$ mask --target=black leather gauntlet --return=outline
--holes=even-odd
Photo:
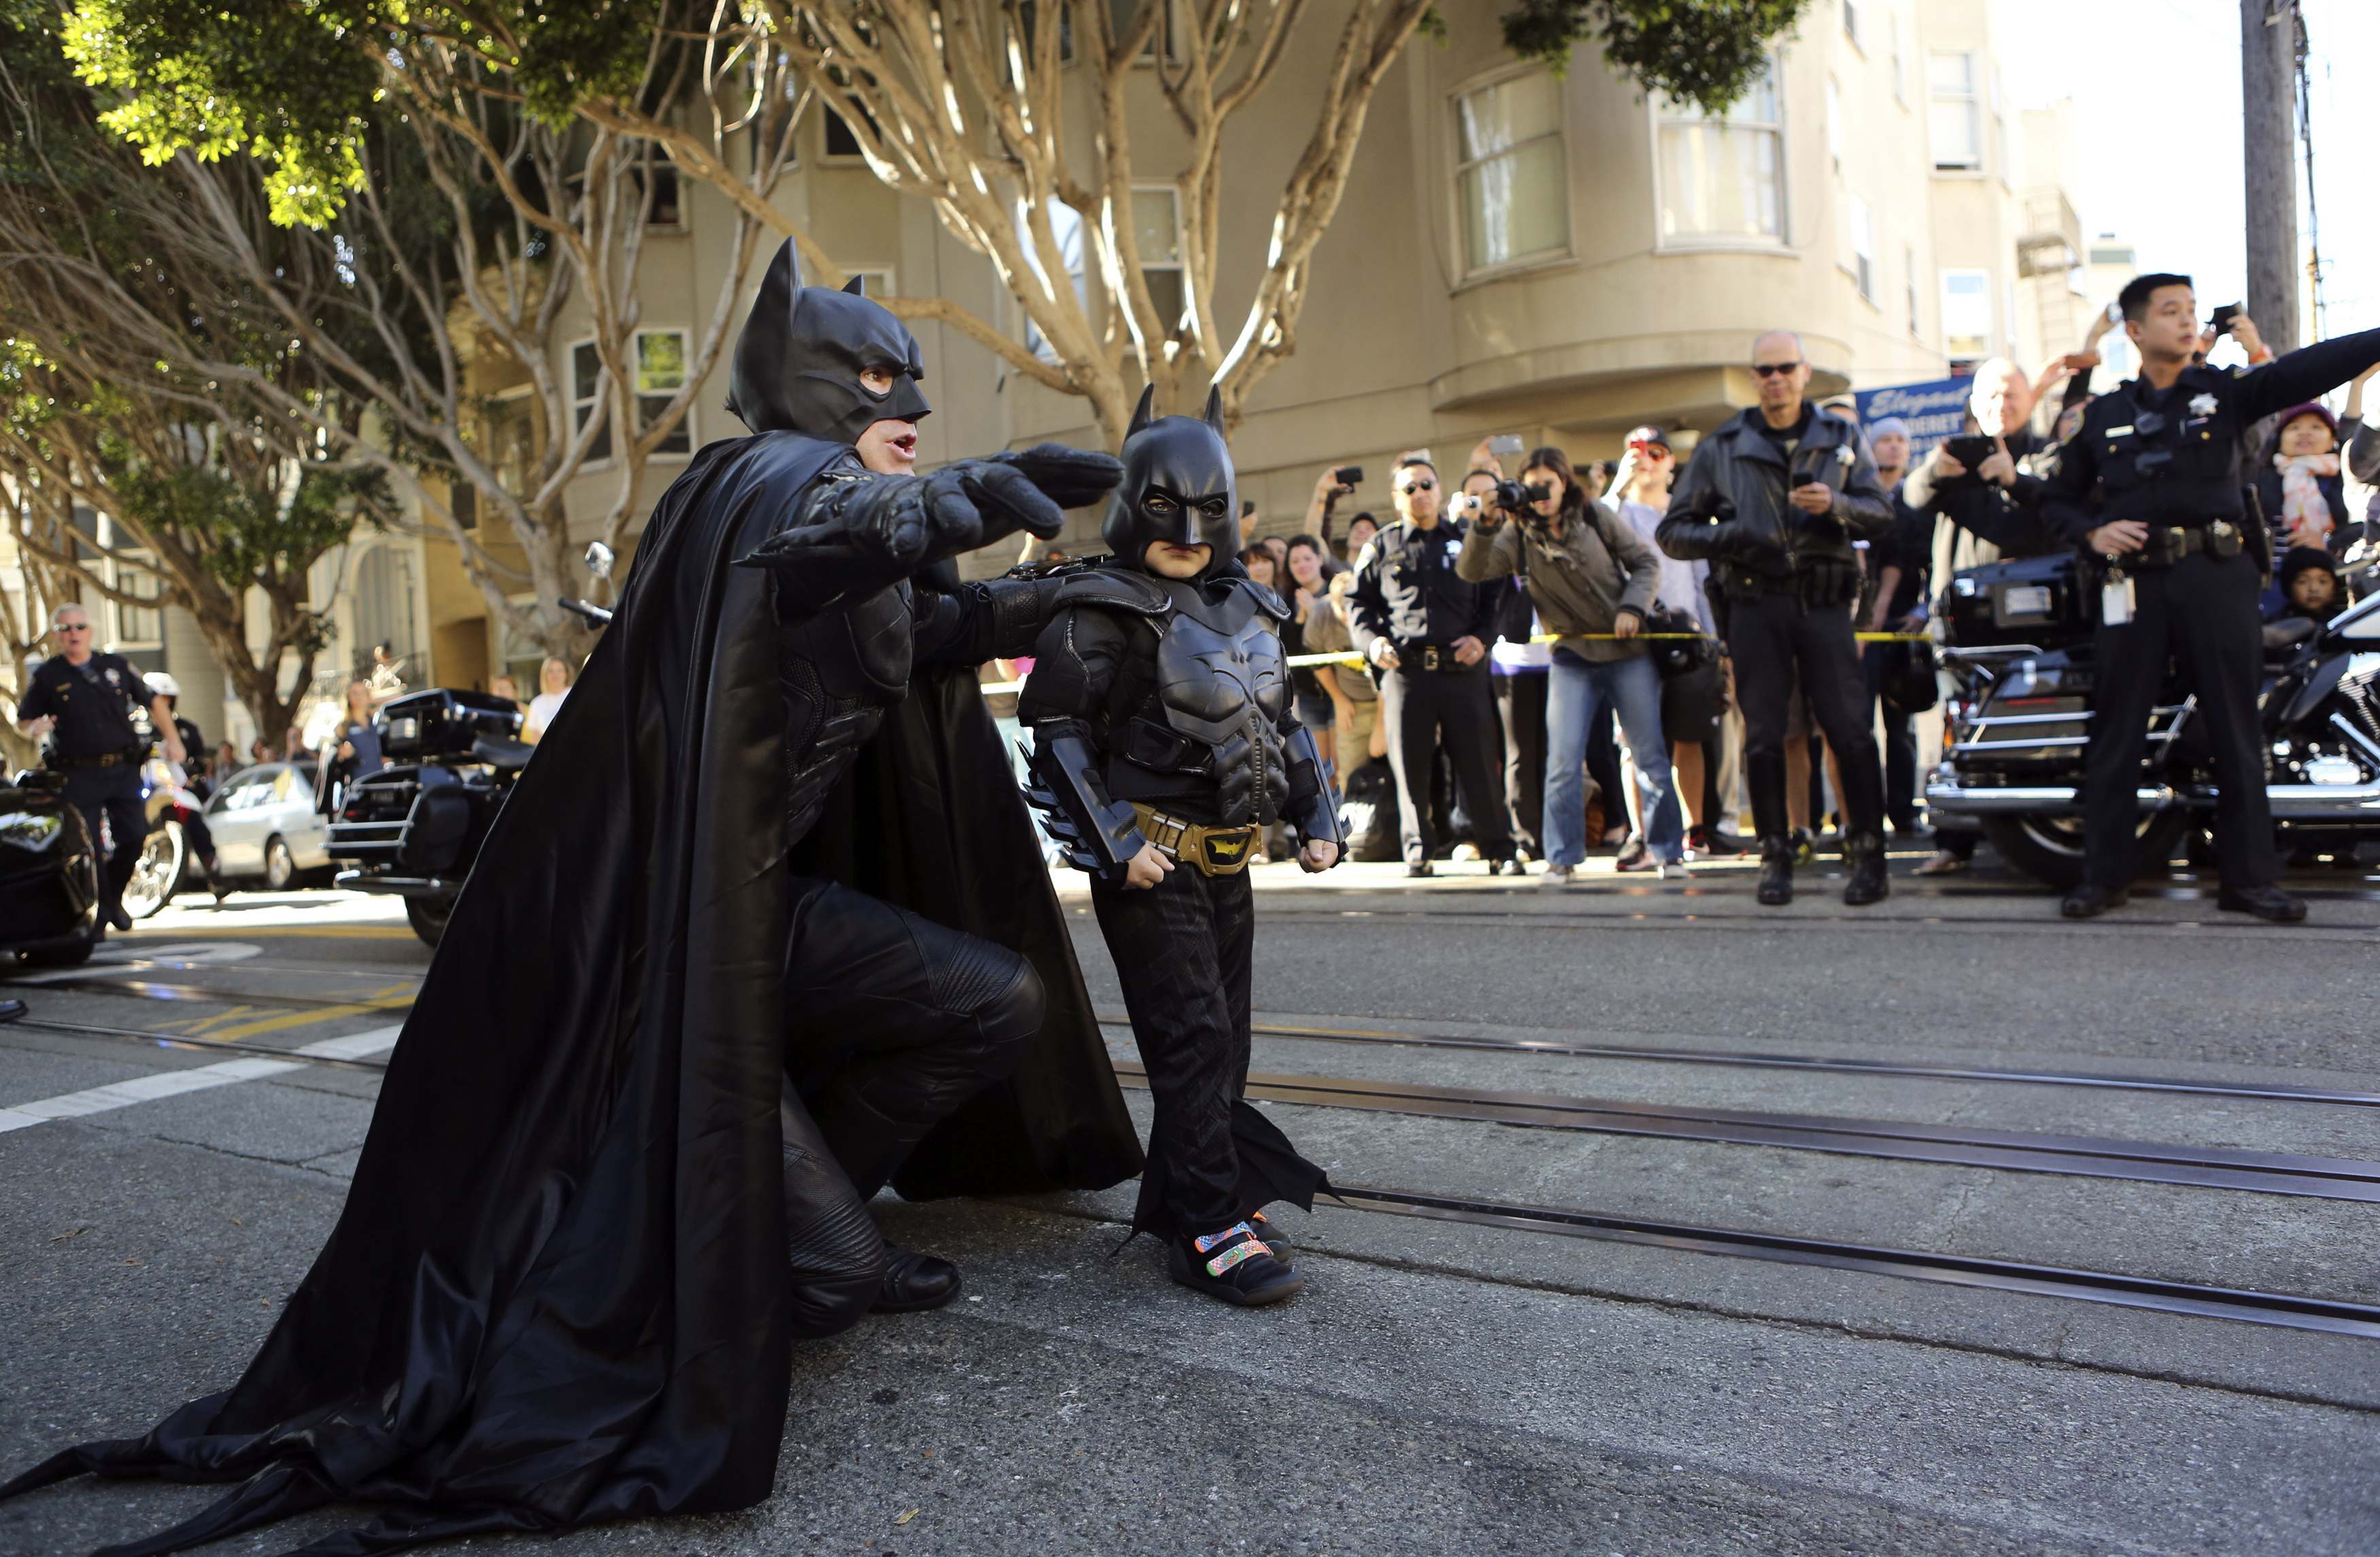
[[[1028,766],[1038,787],[1026,790],[1027,800],[1043,813],[1045,832],[1067,850],[1068,863],[1113,885],[1123,882],[1126,867],[1147,844],[1131,805],[1111,799],[1087,727],[1075,720],[1053,720],[1036,725]]]
[[[1293,729],[1286,737],[1289,795],[1284,815],[1297,833],[1301,845],[1324,840],[1337,846],[1341,859],[1345,856],[1345,834],[1334,797],[1323,780],[1321,760],[1312,733],[1301,724]]]

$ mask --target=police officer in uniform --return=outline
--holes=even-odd
[[[1442,738],[1454,768],[1460,797],[1491,875],[1515,867],[1513,845],[1500,779],[1500,733],[1489,678],[1487,645],[1494,636],[1500,596],[1492,587],[1466,582],[1455,571],[1464,527],[1443,517],[1439,474],[1427,458],[1414,454],[1398,461],[1391,484],[1401,521],[1379,531],[1360,554],[1350,595],[1351,639],[1380,675],[1380,717],[1387,726],[1390,760],[1399,791],[1402,851],[1410,876],[1430,876],[1435,845],[1429,816],[1433,751]]]
[[[66,774],[67,797],[81,810],[95,843],[106,821],[113,844],[100,883],[102,918],[113,928],[128,931],[133,927],[121,900],[148,830],[139,772],[149,746],[133,723],[134,712],[145,703],[152,728],[161,734],[167,760],[179,763],[186,756],[166,698],[151,695],[139,672],[118,654],[93,652],[91,618],[81,605],[60,606],[53,615],[53,632],[60,650],[35,671],[15,717],[19,733],[36,738],[50,736],[46,765]]]
[[[2044,514],[2053,528],[2102,560],[2101,620],[2095,640],[2096,680],[2084,793],[2085,878],[2061,903],[2065,917],[2086,919],[2124,903],[2136,868],[2137,796],[2148,722],[2171,659],[2180,668],[2212,744],[2219,793],[2215,820],[2222,908],[2281,923],[2303,919],[2304,903],[2279,888],[2257,706],[2261,658],[2258,597],[2265,559],[2264,526],[2246,524],[2240,442],[2253,421],[2339,385],[2380,359],[2380,330],[2334,338],[2238,374],[2193,361],[2201,344],[2192,283],[2186,275],[2155,273],[2135,277],[2119,296],[2127,334],[2141,356],[2141,375],[2093,402],[2048,480]]]
[[[1884,851],[1885,788],[1852,613],[1863,582],[1855,540],[1883,540],[1894,519],[1891,500],[1877,477],[1872,453],[1856,426],[1807,402],[1811,368],[1799,335],[1779,329],[1755,338],[1751,366],[1759,401],[1704,437],[1680,479],[1656,535],[1659,550],[1681,561],[1708,561],[1745,723],[1745,774],[1761,845],[1762,872],[1755,899],[1770,906],[1791,902],[1794,851],[1790,830],[1786,755],[1795,677],[1840,769],[1845,816],[1846,905],[1867,906],[1889,893]]]

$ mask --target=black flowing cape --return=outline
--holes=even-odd
[[[1033,822],[971,667],[919,667],[905,699],[892,710],[830,797],[819,826],[795,850],[793,870],[835,880],[946,926],[993,941],[1026,956],[1041,978],[1048,1004],[1044,1024],[1026,1042],[1016,1071],[958,1110],[923,1140],[892,1181],[906,1199],[1110,1186],[1141,1171],[1139,1141],[1118,1086]]]
[[[747,1506],[770,1494],[785,1417],[790,1372],[779,1114],[785,1028],[779,985],[786,942],[783,720],[767,574],[729,564],[767,536],[838,448],[788,432],[707,445],[655,507],[614,619],[491,833],[395,1050],[346,1207],[331,1237],[239,1382],[176,1411],[146,1437],[71,1448],[0,1489],[1,1497],[83,1472],[242,1484],[193,1520],[114,1554],[171,1551],[336,1500],[384,1505],[368,1524],[304,1550],[358,1557],[441,1537]]]

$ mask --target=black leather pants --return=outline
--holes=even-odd
[[[1783,754],[1796,669],[1816,723],[1833,751],[1842,778],[1847,833],[1880,833],[1886,817],[1882,766],[1870,722],[1858,646],[1848,607],[1806,606],[1788,594],[1730,598],[1728,636],[1745,727],[1744,754],[1747,784],[1759,835],[1783,837],[1789,830]]]
[[[1023,1040],[1041,1026],[1045,996],[1038,977],[1024,956],[835,883],[797,877],[793,882],[793,927],[784,968],[790,1089],[784,1113],[788,1240],[798,1334],[828,1334],[857,1320],[875,1295],[883,1259],[881,1239],[865,1208],[927,1132],[977,1092],[1014,1070]]]

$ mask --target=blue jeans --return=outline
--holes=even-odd
[[[1556,651],[1548,692],[1547,770],[1544,797],[1544,826],[1547,859],[1555,866],[1575,866],[1585,858],[1584,765],[1588,731],[1604,707],[1616,708],[1622,732],[1634,760],[1647,827],[1646,844],[1655,858],[1670,863],[1682,858],[1682,819],[1659,718],[1661,693],[1659,676],[1649,655],[1609,662],[1587,662]],[[1616,796],[1606,798],[1608,808],[1618,804]]]

